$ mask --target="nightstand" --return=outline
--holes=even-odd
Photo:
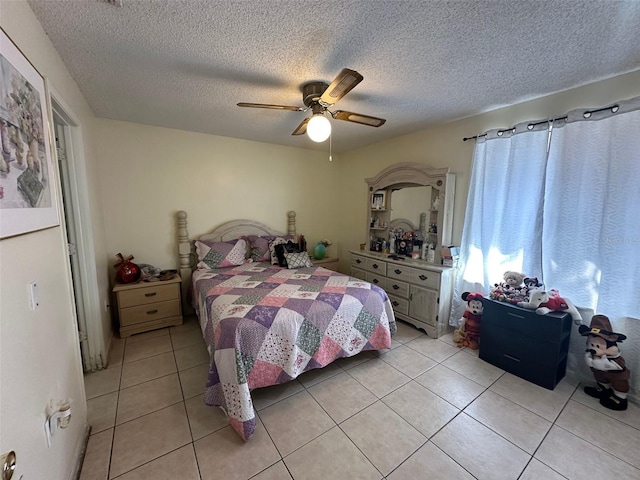
[[[315,259],[311,257],[311,261],[314,266],[322,266],[322,267],[333,271],[337,271],[338,267],[339,259],[336,257],[326,257],[320,260]]]
[[[183,320],[181,308],[181,277],[177,275],[175,279],[163,281],[147,282],[141,282],[133,284],[118,284],[113,289],[117,304],[119,321],[119,331],[121,339],[134,334],[165,327],[182,324]]]

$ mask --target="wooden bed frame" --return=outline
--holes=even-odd
[[[244,236],[255,235],[260,236],[273,235],[280,236],[289,235],[296,236],[296,211],[287,211],[287,233],[276,230],[260,222],[244,219],[229,221],[217,227],[211,232],[193,239],[189,239],[187,219],[188,215],[186,211],[178,211],[176,216],[177,220],[178,244],[178,258],[179,272],[182,279],[182,302],[184,313],[192,313],[192,307],[187,297],[191,284],[191,274],[196,264],[195,249],[194,244],[195,240],[224,241],[232,240]]]

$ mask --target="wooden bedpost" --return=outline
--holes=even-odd
[[[184,314],[192,313],[192,308],[188,300],[188,294],[191,282],[192,262],[191,246],[187,228],[187,213],[184,211],[177,211],[177,218],[178,247],[179,259],[179,272],[182,279],[182,308]]]
[[[288,235],[296,236],[296,219],[295,221],[296,214],[294,211],[290,211],[287,213],[288,219],[288,227],[287,231]]]

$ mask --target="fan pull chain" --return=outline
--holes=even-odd
[[[329,154],[329,161],[332,162],[332,132],[329,137],[329,143],[330,147]]]

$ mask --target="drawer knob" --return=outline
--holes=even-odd
[[[145,297],[152,297],[156,295],[158,293],[156,292],[150,292],[152,293],[147,293],[146,292]]]
[[[156,313],[159,311],[156,309],[152,310],[145,312],[148,314],[146,315],[151,315]]]
[[[374,264],[371,266],[375,269],[379,268],[379,265],[378,264]]]
[[[400,287],[397,285],[395,284],[391,287],[395,290],[398,290]]]
[[[391,302],[394,307],[397,307],[399,304],[400,303],[396,301],[392,301],[394,302]]]
[[[356,259],[356,263],[359,264],[363,262],[359,259]]]
[[[380,283],[379,282],[378,279],[373,279],[373,283],[376,284]]]
[[[394,272],[399,275],[400,273],[401,275],[402,271],[398,269],[395,269]]]
[[[418,279],[419,277],[419,279],[424,281],[425,280],[429,277],[426,276],[421,274],[422,275],[419,275]]]

